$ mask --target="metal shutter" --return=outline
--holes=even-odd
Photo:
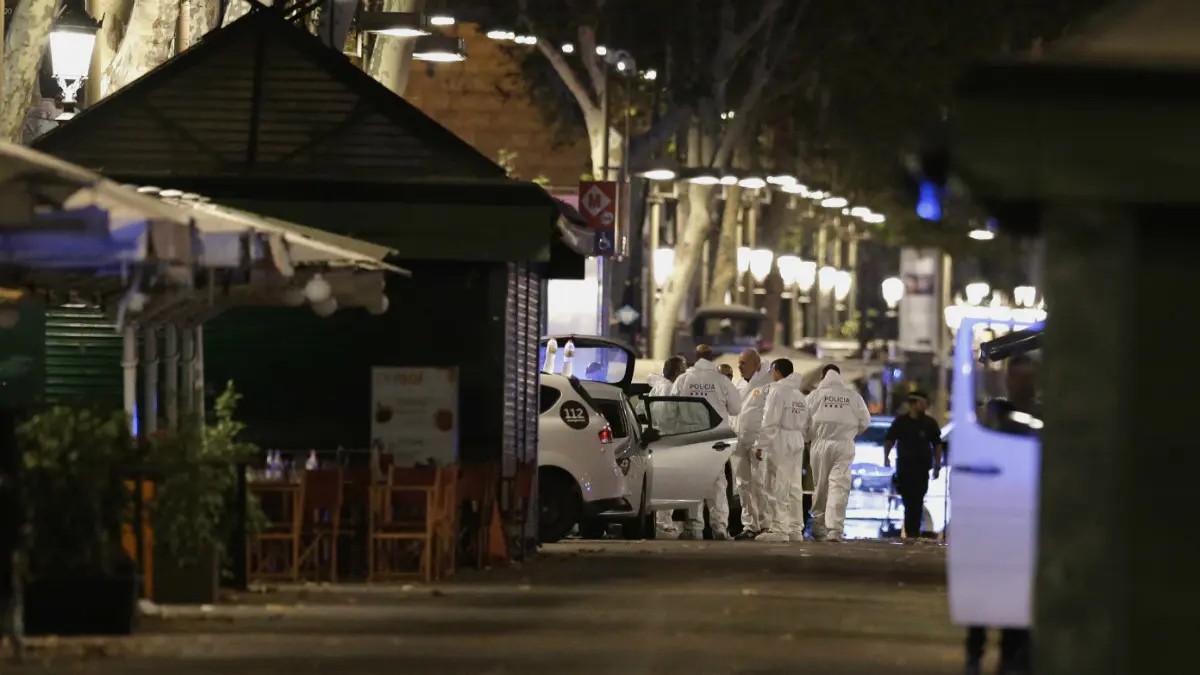
[[[119,408],[123,403],[123,376],[122,372],[123,338],[116,330],[114,324],[99,308],[63,306],[45,309],[45,398],[48,403],[57,404],[83,401],[112,405]]]
[[[530,500],[527,513],[520,516],[511,512],[514,507],[513,490],[517,469],[522,463],[537,462],[539,397],[538,390],[538,360],[540,329],[540,294],[541,283],[539,275],[527,263],[508,263],[505,317],[505,370],[502,457],[502,503],[509,523],[524,521],[524,532],[510,532],[514,552],[524,552],[521,541],[537,540],[536,497]]]

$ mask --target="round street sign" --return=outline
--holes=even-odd
[[[574,401],[565,401],[560,408],[560,417],[567,426],[573,429],[580,430],[586,428],[589,423],[589,416],[586,408]]]

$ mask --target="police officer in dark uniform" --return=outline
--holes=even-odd
[[[897,491],[904,503],[906,536],[917,539],[921,532],[924,501],[928,488],[930,470],[936,479],[940,473],[942,457],[942,444],[940,427],[934,418],[926,414],[928,399],[922,391],[912,391],[908,399],[908,410],[906,414],[895,418],[886,435],[884,447],[884,466],[890,466],[890,454],[894,446],[898,449],[894,482]]]

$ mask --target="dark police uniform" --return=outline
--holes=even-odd
[[[914,418],[910,413],[895,418],[886,435],[886,440],[896,443],[897,453],[895,480],[896,490],[903,501],[905,512],[905,531],[909,537],[920,537],[925,497],[928,489],[929,473],[934,465],[934,448],[941,443],[941,429],[933,418],[925,414]]]

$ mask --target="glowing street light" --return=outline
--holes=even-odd
[[[768,249],[757,249],[750,252],[749,260],[749,270],[752,276],[758,283],[762,283],[770,273],[772,265],[774,261],[774,253]]]
[[[67,1],[63,11],[55,23],[49,36],[51,64],[54,77],[62,92],[63,104],[73,104],[81,86],[87,77],[100,24],[93,20],[82,7],[73,2]]]
[[[838,273],[837,269],[830,266],[824,266],[819,269],[818,274],[818,283],[819,291],[823,293],[828,293],[834,290],[836,283]]]
[[[570,43],[564,43],[561,47],[561,51],[566,54],[571,54],[575,52],[575,46]]]
[[[882,281],[881,285],[882,295],[889,309],[895,309],[904,296],[906,288],[903,280],[898,277],[890,277]]]
[[[853,276],[849,271],[843,270],[838,270],[834,279],[834,298],[839,302],[844,301],[849,295],[851,291],[853,283]]]
[[[744,275],[750,270],[752,249],[743,246],[738,248],[737,253],[737,269],[739,274]]]
[[[977,306],[982,304],[984,300],[991,292],[990,285],[985,282],[980,281],[968,284],[965,288],[966,296],[968,304]]]
[[[978,241],[989,241],[994,239],[996,235],[991,230],[978,228],[970,231],[967,235],[971,238]]]
[[[775,261],[785,288],[789,288],[797,284],[801,273],[801,268],[805,262],[799,256],[791,255],[782,255]]]
[[[738,183],[741,187],[748,189],[761,189],[767,187],[767,182],[761,178],[755,177],[747,177],[739,180]]]
[[[848,205],[848,201],[844,198],[834,196],[823,198],[820,203],[822,207],[829,208],[840,209],[844,208]]]
[[[1022,308],[1031,308],[1035,307],[1037,298],[1037,289],[1033,286],[1019,286],[1014,289],[1013,297],[1017,305]]]
[[[650,69],[643,72],[641,76],[643,80],[652,81],[656,80],[658,75],[656,69]]]
[[[640,176],[649,180],[656,181],[674,181],[678,174],[673,169],[665,168],[655,168],[640,173]]]
[[[815,285],[817,280],[817,266],[814,261],[804,260],[800,266],[799,273],[797,279],[797,286],[803,293],[807,293],[811,291]]]

